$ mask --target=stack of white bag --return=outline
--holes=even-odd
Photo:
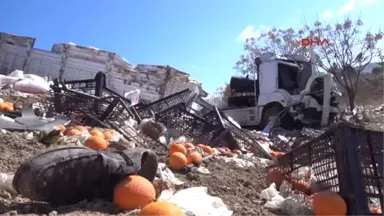
[[[7,75],[1,75],[0,73],[0,88],[8,87],[18,91],[20,92],[32,94],[45,94],[50,88],[50,84],[43,78],[39,76],[32,74],[24,74],[24,72],[20,70],[14,70],[14,71]]]

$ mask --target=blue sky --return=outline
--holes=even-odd
[[[42,49],[50,49],[54,43],[73,42],[80,45],[97,47],[106,50],[116,52],[133,64],[153,64],[170,65],[190,74],[194,78],[202,82],[204,89],[211,93],[218,87],[229,81],[231,75],[235,74],[233,67],[243,49],[242,41],[245,37],[256,35],[261,31],[265,31],[272,27],[299,27],[305,22],[311,22],[318,19],[328,22],[340,21],[347,16],[352,17],[361,16],[367,28],[376,29],[383,27],[383,20],[384,0],[319,0],[313,1],[296,0],[292,1],[284,0],[243,0],[239,1],[229,0],[196,0],[192,1],[160,0],[64,0],[1,0],[2,10],[0,14],[0,31],[18,35],[29,36],[37,38],[35,47]]]

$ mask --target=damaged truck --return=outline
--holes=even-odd
[[[279,56],[273,53],[266,53],[255,59],[255,69],[253,78],[232,76],[229,84],[230,92],[228,99],[228,108],[222,110],[228,116],[229,116],[244,127],[255,126],[265,127],[274,119],[279,120],[274,122],[284,128],[292,129],[295,126],[324,126],[329,124],[337,115],[339,111],[338,104],[336,100],[336,94],[340,94],[331,75],[317,72],[314,64],[304,56],[298,55],[290,57]]]

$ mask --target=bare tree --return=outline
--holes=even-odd
[[[228,84],[223,85],[225,86],[218,87],[213,95],[208,96],[207,102],[208,102],[213,105],[218,107],[219,108],[225,108],[229,105],[227,103],[229,95],[230,95],[230,89]]]
[[[317,46],[316,52],[318,57],[317,64],[319,67],[332,74],[337,81],[347,93],[349,109],[352,113],[355,107],[355,100],[361,73],[368,64],[372,62],[372,60],[379,60],[381,53],[381,49],[377,48],[377,44],[383,37],[383,33],[379,31],[374,33],[362,30],[363,23],[360,19],[353,21],[348,18],[343,22],[338,22],[333,25],[325,25],[318,21],[315,22],[313,26],[305,25],[305,31],[309,34],[312,39],[323,40],[325,39],[329,41],[330,45]]]
[[[279,30],[275,28],[267,33],[261,35],[257,38],[253,38],[247,39],[244,46],[245,54],[241,55],[234,68],[242,74],[251,74],[255,67],[253,61],[255,56],[265,52],[272,52],[283,55],[299,54],[309,56],[308,47],[303,47],[300,41],[304,38],[309,38],[313,40],[327,40],[330,44],[316,47],[317,65],[324,70],[332,74],[347,94],[349,107],[351,112],[355,107],[355,100],[360,74],[371,61],[383,57],[383,50],[377,48],[377,44],[383,37],[383,33],[380,31],[374,33],[362,30],[363,23],[360,19],[353,21],[347,18],[344,22],[338,22],[333,25],[329,24],[325,25],[318,21],[311,25],[306,25],[301,29],[297,31],[291,28]]]
[[[255,68],[254,61],[255,57],[263,53],[268,52],[272,52],[287,55],[297,54],[308,55],[308,49],[301,46],[301,39],[304,38],[305,32],[302,30],[297,31],[292,28],[284,29],[280,29],[274,28],[266,33],[262,33],[259,37],[255,38],[251,38],[247,39],[244,46],[245,54],[241,55],[234,68],[236,70],[244,75],[248,75],[252,76]]]

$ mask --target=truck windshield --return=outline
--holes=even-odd
[[[299,68],[296,66],[292,66],[287,64],[279,63],[278,66],[278,81],[279,89],[283,89],[292,94],[294,91],[295,90],[299,88],[298,82]]]

